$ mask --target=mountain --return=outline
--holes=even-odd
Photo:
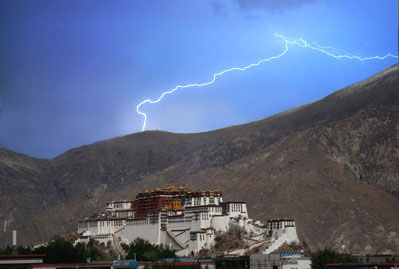
[[[100,211],[107,200],[122,199],[132,199],[139,190],[156,186],[183,185],[193,188],[221,189],[227,199],[247,201],[250,215],[255,219],[265,221],[269,218],[292,217],[296,219],[299,236],[314,250],[325,246],[339,248],[344,244],[354,253],[385,253],[399,252],[399,67],[395,65],[369,78],[340,90],[318,101],[258,121],[204,133],[188,134],[176,134],[158,131],[147,131],[95,143],[70,150],[52,160],[37,159],[0,148],[0,219],[7,219],[10,224],[9,230],[16,228],[19,232],[19,242],[24,244],[41,242],[57,234],[76,230],[78,220]]]

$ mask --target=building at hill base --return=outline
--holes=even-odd
[[[241,201],[233,201],[225,202],[220,190],[193,191],[183,187],[176,188],[172,186],[167,188],[158,188],[151,190],[145,190],[137,194],[135,201],[117,201],[107,202],[104,213],[79,221],[78,226],[79,237],[76,242],[86,243],[91,239],[107,244],[110,242],[117,250],[121,243],[128,244],[138,238],[142,238],[154,244],[163,244],[177,250],[177,254],[181,256],[196,254],[202,249],[208,249],[215,244],[216,233],[225,232],[232,228],[240,228],[248,234],[246,250],[267,241],[269,243],[264,253],[270,253],[285,243],[298,242],[294,219],[269,220],[266,225],[258,221],[254,221],[249,218],[246,203]]]

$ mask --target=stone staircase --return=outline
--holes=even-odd
[[[185,244],[177,238],[173,232],[169,229],[166,230],[167,233],[181,249],[183,249],[187,247],[186,244]]]
[[[120,245],[120,241],[118,236],[114,233],[112,233],[112,237],[113,241],[112,239],[113,246],[118,255],[123,259],[125,258],[125,252],[121,246]]]

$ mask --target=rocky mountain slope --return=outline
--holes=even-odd
[[[297,221],[299,235],[313,250],[326,246],[339,247],[344,244],[352,251],[367,253],[399,251],[399,66],[395,65],[368,79],[338,91],[318,101],[251,123],[199,134],[178,134],[156,131],[143,132],[96,143],[71,150],[51,160],[35,159],[0,148],[0,219],[6,219],[12,224],[10,228],[19,230],[19,243],[36,243],[47,239],[55,234],[75,231],[78,220],[102,209],[105,201],[113,199],[132,198],[140,189],[158,186],[185,185],[191,188],[217,188],[223,191],[227,199],[247,201],[250,215],[261,220],[274,217],[294,217]]]

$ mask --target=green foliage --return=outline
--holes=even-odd
[[[134,259],[136,254],[136,259],[140,261],[155,261],[160,259],[171,258],[175,258],[176,256],[175,251],[167,247],[162,246],[164,245],[159,246],[152,244],[148,241],[141,238],[137,238],[132,242],[128,245],[121,245],[127,254],[126,259]]]
[[[43,246],[38,248],[33,251],[36,254],[45,254],[44,263],[54,264],[57,263],[81,263],[86,262],[86,254],[85,250],[84,245],[78,243],[76,247],[71,243],[61,238],[57,238],[50,242],[47,246]]]
[[[32,252],[30,248],[28,247],[19,246],[17,247],[15,252],[14,253],[14,248],[10,246],[8,246],[3,249],[0,249],[0,255],[11,255],[15,253],[22,255],[23,254],[32,254]]]
[[[85,263],[87,258],[89,258],[93,261],[100,260],[105,260],[109,258],[100,250],[98,245],[93,241],[86,245],[79,243],[75,246],[71,243],[64,239],[60,237],[55,237],[48,245],[33,249],[29,247],[24,247],[20,246],[16,248],[16,253],[20,255],[27,254],[45,254],[46,256],[43,262],[47,264],[66,263]],[[14,249],[9,246],[2,249],[0,249],[0,255],[11,255],[14,253]]]
[[[273,233],[272,229],[271,231],[270,229],[268,232],[268,237],[272,237]]]
[[[341,254],[331,249],[322,249],[324,250],[319,250],[311,255],[312,267],[312,269],[323,269],[327,268],[325,264],[334,263],[353,263],[357,262],[357,260],[349,254]]]
[[[87,258],[89,256],[92,261],[107,260],[114,258],[112,257],[108,257],[104,252],[100,250],[100,247],[102,247],[102,245],[99,245],[98,242],[95,241],[91,239],[88,244],[85,245],[81,244],[77,244],[76,247],[81,247],[85,248]]]

